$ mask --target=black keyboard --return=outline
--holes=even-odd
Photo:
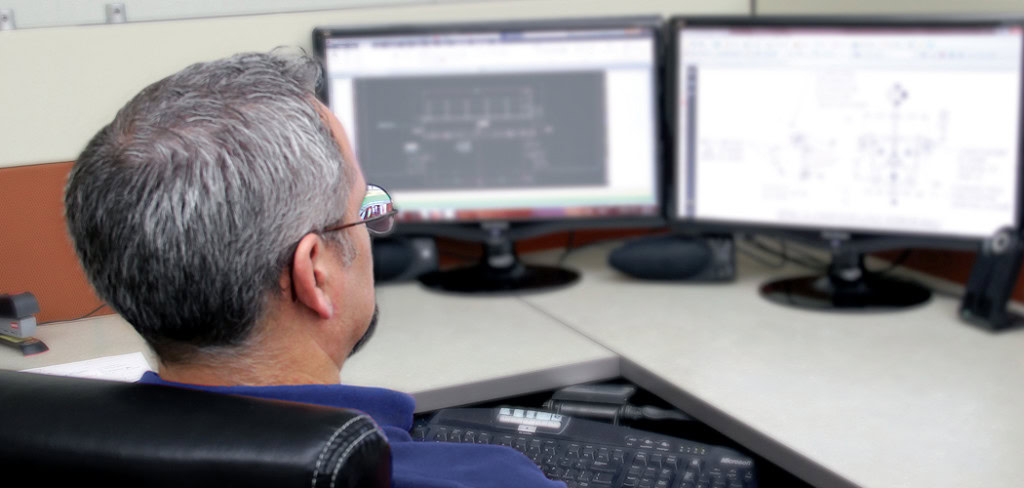
[[[445,409],[438,412],[425,424],[417,426],[412,432],[415,440],[506,445],[521,451],[540,467],[549,479],[565,481],[569,488],[618,487],[641,488],[755,488],[757,484],[753,460],[735,450],[652,433],[627,427],[560,415],[537,410],[502,407]]]

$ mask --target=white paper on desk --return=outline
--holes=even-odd
[[[37,373],[61,376],[67,376],[129,382],[137,381],[147,371],[152,369],[141,352],[110,356],[75,362],[23,370],[23,372]]]

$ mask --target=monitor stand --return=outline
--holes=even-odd
[[[801,308],[823,310],[870,311],[890,310],[910,307],[926,302],[932,293],[921,285],[882,274],[872,273],[865,268],[863,255],[858,252],[843,250],[834,253],[827,274],[783,279],[763,284],[760,293],[766,298],[777,303]]]
[[[512,293],[526,291],[542,291],[567,286],[578,280],[579,274],[575,271],[559,267],[522,264],[516,255],[513,241],[508,234],[508,230],[507,226],[484,226],[488,233],[484,246],[484,253],[480,261],[473,266],[431,272],[420,276],[419,281],[429,288],[447,292],[477,294]]]

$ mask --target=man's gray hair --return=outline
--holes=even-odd
[[[302,236],[342,219],[352,177],[328,126],[315,106],[315,88],[322,75],[318,64],[307,56],[276,52],[271,54],[249,53],[191,66],[147,87],[136,96],[89,143],[72,168],[65,194],[67,224],[79,259],[98,294],[137,329],[166,363],[188,361],[204,348],[230,348],[243,344],[266,311],[269,296],[281,292],[279,280]],[[352,247],[341,241],[349,255]]]

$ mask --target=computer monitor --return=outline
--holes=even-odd
[[[322,96],[347,130],[368,181],[390,190],[396,203],[401,232],[474,237],[486,242],[484,258],[478,266],[429,274],[421,279],[428,285],[455,291],[480,292],[556,286],[576,280],[576,273],[561,268],[525,267],[515,257],[513,239],[553,230],[613,223],[663,223],[659,169],[659,22],[653,18],[632,18],[356,28],[319,28],[314,31],[314,46],[325,67],[326,82]]]
[[[899,307],[927,301],[930,292],[912,284],[865,272],[862,253],[910,244],[943,247],[974,245],[1001,232],[1016,233],[1020,223],[1022,44],[1024,30],[1020,21],[868,19],[677,19],[672,19],[671,62],[675,137],[672,215],[675,222],[747,230],[782,230],[815,236],[830,245],[833,255],[828,275],[778,281],[761,287],[767,297],[796,305],[831,308]]]

